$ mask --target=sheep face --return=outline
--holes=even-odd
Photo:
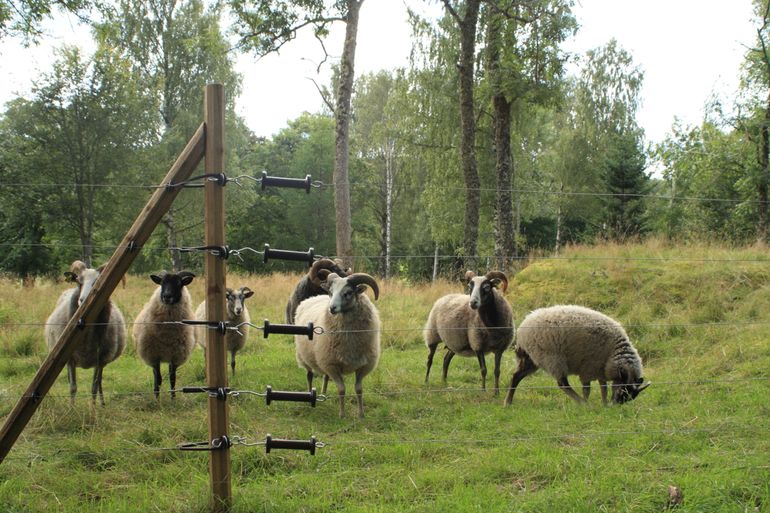
[[[469,271],[466,275],[468,278],[468,293],[470,296],[470,307],[475,310],[494,303],[494,296],[493,289],[502,285],[502,291],[505,292],[507,285],[507,279],[503,273],[495,271],[491,271],[484,276],[475,276]]]
[[[244,305],[245,299],[251,297],[254,293],[247,287],[242,287],[236,290],[227,288],[226,295],[228,314],[231,318],[233,318],[241,315],[245,307]]]
[[[150,275],[151,280],[160,286],[160,302],[166,305],[172,305],[176,304],[181,300],[183,287],[189,285],[195,276],[193,273],[184,271],[177,273],[168,273],[164,271],[157,275]]]
[[[82,304],[91,292],[94,284],[101,273],[101,268],[96,270],[85,267],[85,264],[79,261],[74,261],[70,271],[64,273],[67,280],[76,284],[77,284],[79,290],[78,299],[78,306],[82,305]]]
[[[618,380],[612,383],[612,403],[622,404],[633,400],[646,388],[651,385],[648,383],[643,385],[644,381],[643,377],[636,377],[622,367],[618,367]]]
[[[613,391],[612,402],[619,404],[623,404],[636,398],[643,390],[649,386],[649,383],[643,384],[645,378],[641,377],[635,379],[622,369],[619,369],[619,373],[620,377],[619,381],[613,382]]]
[[[329,292],[331,297],[329,303],[329,310],[331,314],[343,313],[352,309],[356,306],[359,300],[359,295],[365,292],[367,286],[371,287],[376,300],[379,294],[378,286],[373,277],[363,273],[359,273],[353,274],[345,278],[341,278],[336,273],[323,272],[327,270],[321,270],[319,274],[323,279],[322,287]]]

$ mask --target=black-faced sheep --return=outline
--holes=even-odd
[[[289,324],[294,324],[296,310],[301,302],[311,297],[328,294],[326,290],[322,287],[322,281],[318,276],[318,270],[325,269],[336,274],[340,277],[345,277],[351,272],[351,268],[343,268],[341,260],[319,259],[313,263],[307,274],[298,282],[289,299],[286,306],[286,322]]]
[[[190,294],[186,287],[191,283],[195,275],[189,272],[169,273],[164,271],[157,275],[150,275],[151,280],[159,286],[136,318],[133,330],[133,336],[137,353],[146,364],[152,367],[154,375],[154,392],[157,399],[159,395],[160,386],[162,381],[160,367],[161,362],[167,362],[169,366],[169,377],[171,396],[175,397],[176,369],[189,359],[195,345],[195,340],[192,326],[179,324],[161,324],[170,321],[193,320],[193,314]]]
[[[240,324],[250,322],[250,316],[247,308],[245,304],[245,300],[254,294],[248,287],[242,287],[237,289],[226,288],[226,320],[230,326],[236,326]],[[224,337],[225,347],[230,352],[231,358],[231,368],[234,375],[236,363],[235,357],[237,352],[241,350],[245,345],[248,337],[249,327],[247,324],[243,324],[237,331],[233,330],[228,330]],[[196,343],[206,350],[206,327],[199,326],[194,329]],[[198,305],[195,314],[195,318],[199,320],[206,320],[206,302],[204,301]]]
[[[377,300],[380,290],[374,278],[360,272],[343,278],[322,268],[318,273],[330,295],[312,297],[302,302],[297,309],[295,323],[300,326],[312,322],[314,326],[323,328],[324,333],[314,335],[313,341],[302,335],[295,336],[297,362],[307,373],[308,389],[312,388],[314,374],[322,374],[331,378],[338,387],[340,417],[344,417],[345,386],[343,376],[355,372],[355,389],[357,397],[359,419],[364,416],[362,393],[362,379],[376,367],[380,356],[380,321],[377,309],[364,292],[369,285]]]
[[[643,385],[642,361],[621,325],[606,315],[584,307],[572,305],[560,305],[532,311],[519,326],[516,348],[519,364],[513,375],[504,405],[510,405],[517,386],[523,378],[542,368],[556,379],[558,386],[575,401],[583,402],[589,398],[591,380],[598,380],[601,386],[602,400],[607,404],[607,381],[613,381],[612,401],[616,403],[624,403],[637,397],[649,384]],[[582,398],[571,388],[567,379],[568,375],[578,375],[584,388]]]
[[[467,273],[469,294],[449,294],[438,299],[431,310],[424,332],[425,343],[429,350],[425,380],[427,384],[434,355],[439,343],[443,342],[447,349],[443,364],[442,379],[446,382],[449,365],[455,354],[467,357],[476,357],[479,362],[483,389],[486,389],[486,369],[485,354],[492,352],[495,358],[495,396],[499,393],[500,362],[503,352],[511,345],[515,331],[512,310],[504,296],[509,281],[503,272],[491,271],[484,276],[475,276],[471,273]],[[502,286],[502,292],[497,290],[497,286]]]
[[[118,307],[108,300],[92,326],[86,326],[83,340],[75,349],[67,365],[70,397],[73,402],[77,391],[76,368],[94,368],[91,393],[94,402],[98,391],[101,404],[104,405],[102,386],[102,376],[104,367],[121,355],[126,343],[126,330],[124,318]],[[81,261],[74,261],[69,271],[64,273],[67,280],[73,282],[78,286],[61,293],[53,312],[46,321],[45,336],[49,351],[54,347],[69,321],[89,294],[102,269],[90,269]]]

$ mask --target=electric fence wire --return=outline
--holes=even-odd
[[[426,388],[416,384],[414,389],[403,389],[404,383],[380,384],[380,389],[367,390],[364,395],[386,398],[412,396],[419,397],[440,394],[452,395],[459,394],[467,394],[484,395],[489,392],[477,387],[468,387]],[[763,377],[705,378],[679,380],[652,381],[651,387],[680,387],[684,385],[694,387],[719,388],[725,385],[739,385],[748,387],[757,384],[770,384],[770,376]],[[154,391],[129,391],[123,392],[107,391],[104,396],[115,398],[138,397],[147,397],[156,395]],[[517,393],[527,393],[527,391],[558,391],[564,388],[558,385],[521,385],[516,388]],[[6,388],[0,388],[0,399],[13,400],[33,397],[22,392],[17,394]],[[243,390],[232,390],[227,394],[235,398],[252,396],[265,397],[265,393],[245,389]],[[46,397],[61,399],[70,399],[70,394],[57,394],[47,393]],[[336,398],[329,395],[320,394],[317,402],[331,401]],[[183,393],[183,389],[163,391],[162,396],[172,392]],[[508,387],[502,386],[499,391],[505,392]],[[388,388],[393,390],[384,390]]]
[[[444,445],[458,447],[480,446],[501,447],[553,440],[586,440],[619,436],[624,437],[632,436],[687,437],[704,435],[717,440],[728,436],[731,440],[742,439],[754,439],[759,435],[770,434],[770,427],[761,427],[721,423],[715,426],[700,428],[651,428],[647,426],[637,429],[582,431],[574,431],[550,434],[526,434],[485,438],[432,438],[374,437],[348,439],[344,436],[338,437],[330,434],[329,441],[317,443],[316,447],[375,446],[397,446],[401,445],[424,446]],[[131,440],[121,440],[121,446],[127,451],[135,450],[141,452],[152,453],[184,450],[182,444],[158,447]],[[239,445],[248,447],[264,446],[265,442],[256,437],[236,435],[228,438],[232,445]],[[47,458],[39,451],[30,451],[31,458],[20,455],[12,455],[5,459],[20,461],[39,460]],[[770,465],[736,465],[733,470],[753,469],[760,470],[770,469]],[[80,452],[77,450],[58,449],[50,452],[48,457],[57,457],[63,454]],[[693,468],[693,466],[667,466],[658,468],[662,471],[670,471],[681,468]],[[723,471],[727,468],[720,464],[718,468]],[[252,443],[248,440],[259,440]],[[695,464],[701,468],[705,466]]]
[[[570,197],[584,197],[662,200],[670,202],[676,201],[691,202],[739,204],[752,205],[766,204],[770,202],[761,200],[713,197],[667,195],[645,193],[624,193],[584,191],[568,191],[547,189],[527,188],[465,187],[433,184],[429,187],[433,190],[444,190],[456,192],[505,193],[529,195],[540,195]],[[154,189],[178,186],[183,184],[164,184],[156,185],[85,183],[45,183],[23,182],[0,182],[0,188],[15,188],[19,187],[30,188],[117,188]],[[370,189],[372,184],[365,182],[324,182],[320,180],[311,181],[310,186],[317,189],[326,190],[333,190],[344,184],[351,188],[360,187]],[[262,179],[248,175],[241,175],[233,178],[225,177],[225,182],[233,182],[242,187],[244,180],[251,180],[259,184]]]

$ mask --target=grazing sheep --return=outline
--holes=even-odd
[[[230,326],[236,326],[242,323],[250,323],[250,316],[248,310],[245,304],[245,300],[254,294],[248,287],[242,287],[236,290],[229,288],[226,289],[226,320]],[[236,366],[235,357],[236,353],[244,347],[248,336],[249,326],[245,324],[239,328],[240,333],[234,330],[228,330],[224,337],[225,346],[231,355],[231,368],[234,375]],[[207,329],[203,326],[199,326],[194,329],[196,342],[206,351],[206,335]],[[206,302],[204,301],[198,305],[195,314],[195,318],[199,320],[206,320]]]
[[[633,399],[650,384],[643,385],[642,362],[625,331],[619,323],[603,314],[585,307],[570,305],[561,305],[534,310],[523,321],[519,327],[516,349],[519,365],[513,376],[504,404],[510,406],[516,387],[523,378],[542,368],[556,379],[559,386],[575,401],[584,402],[589,398],[591,380],[597,379],[600,383],[603,403],[607,404],[607,381],[613,381],[613,402],[624,403]],[[571,388],[567,379],[568,375],[578,375],[584,388],[582,398]]]
[[[70,397],[73,404],[77,389],[76,367],[87,369],[93,367],[94,371],[91,390],[92,399],[95,403],[97,391],[101,402],[104,406],[102,386],[103,368],[120,356],[125,346],[127,334],[123,315],[117,306],[108,300],[92,325],[84,328],[85,333],[81,342],[75,349],[67,365]],[[96,280],[101,273],[103,266],[97,269],[90,269],[81,261],[77,260],[72,263],[70,271],[63,273],[69,281],[76,283],[77,287],[64,291],[60,296],[53,312],[46,321],[45,336],[49,351],[55,346],[66,325],[90,293]]]
[[[367,286],[371,287],[376,301],[379,295],[379,288],[374,278],[360,272],[343,278],[325,268],[317,272],[331,296],[317,296],[304,300],[297,309],[295,323],[303,326],[310,322],[324,329],[324,333],[314,335],[313,341],[302,335],[295,336],[297,362],[307,373],[308,388],[312,389],[313,373],[322,374],[331,378],[338,387],[340,417],[344,417],[345,386],[342,375],[355,373],[355,387],[358,403],[358,416],[363,419],[362,379],[376,367],[380,356],[380,321],[377,309],[364,292]]]
[[[467,357],[477,356],[480,367],[482,382],[482,389],[486,389],[486,379],[487,369],[484,355],[491,352],[495,355],[495,397],[499,392],[500,363],[503,352],[511,345],[515,331],[512,310],[504,296],[509,281],[503,272],[491,271],[484,276],[476,276],[471,272],[465,273],[468,280],[468,290],[470,294],[449,294],[438,299],[431,310],[424,332],[425,343],[429,350],[425,380],[427,384],[435,351],[441,341],[448,348],[443,363],[443,379],[446,384],[448,367],[455,354]],[[502,292],[496,290],[501,284]]]
[[[193,319],[191,298],[186,286],[191,283],[195,275],[190,272],[168,273],[164,271],[157,275],[150,275],[151,280],[159,286],[136,318],[133,330],[133,335],[138,355],[148,365],[152,367],[154,375],[154,393],[158,399],[161,382],[160,362],[169,362],[169,377],[171,396],[175,397],[176,369],[189,359],[195,344],[194,332],[192,326],[180,324],[158,324],[161,323]]]
[[[315,261],[306,275],[298,282],[287,303],[286,308],[286,322],[293,325],[297,308],[302,301],[311,297],[328,294],[321,284],[322,280],[318,276],[318,271],[322,269],[326,269],[344,278],[351,273],[351,268],[343,269],[341,260],[320,259]]]

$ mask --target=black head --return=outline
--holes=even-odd
[[[498,271],[491,271],[484,276],[470,276],[468,283],[468,293],[470,296],[470,307],[475,310],[485,305],[488,305],[494,302],[494,289],[498,287],[502,287],[502,293],[506,291],[508,282],[504,274]]]
[[[618,368],[620,379],[613,383],[613,389],[612,402],[619,404],[623,404],[631,401],[637,397],[640,393],[651,384],[649,382],[644,384],[644,377],[635,378],[631,377],[627,371]]]
[[[158,275],[150,275],[151,280],[160,286],[160,302],[167,305],[172,305],[177,303],[181,300],[183,287],[189,285],[195,276],[193,273],[185,271],[177,273],[170,273],[163,271]]]

